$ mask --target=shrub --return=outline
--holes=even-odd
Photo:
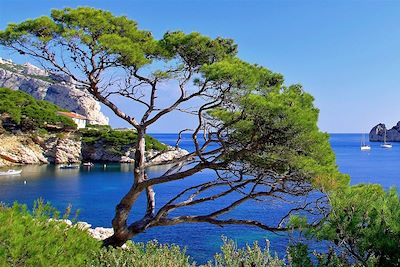
[[[354,262],[359,262],[366,266],[400,266],[400,201],[397,191],[393,188],[386,192],[380,185],[372,184],[361,184],[336,192],[330,196],[330,203],[332,207],[332,211],[324,223],[312,232],[320,239],[333,241],[340,249],[350,256]]]
[[[221,253],[215,255],[214,262],[209,261],[208,265],[209,267],[213,266],[218,267],[245,267],[262,266],[275,267],[286,266],[285,260],[278,259],[278,255],[272,256],[269,250],[269,246],[268,241],[266,248],[262,249],[257,242],[253,242],[253,246],[247,245],[243,249],[238,248],[234,241],[223,237],[223,244],[221,248]]]
[[[16,203],[10,208],[0,202],[0,266],[32,266],[36,267],[47,266],[108,266],[145,267],[149,266],[184,267],[195,266],[182,249],[175,245],[163,245],[155,241],[151,241],[146,244],[127,242],[127,249],[115,248],[101,248],[101,243],[90,236],[87,232],[76,227],[71,227],[64,223],[56,220],[49,220],[49,218],[60,219],[60,213],[48,203],[37,200],[31,213],[26,206]],[[62,219],[66,219],[71,211],[69,206]]]
[[[164,245],[160,244],[156,241],[151,241],[146,244],[140,243],[133,243],[128,240],[126,249],[116,248],[101,249],[89,266],[116,267],[122,266],[127,267],[129,266],[136,267],[161,266],[166,267],[186,267],[195,266],[195,264],[190,262],[190,258],[186,255],[184,250],[181,250],[179,246],[173,245]]]
[[[28,211],[26,205],[21,205],[16,203],[11,207],[7,207],[1,206],[0,211],[0,262],[6,266],[82,266],[92,259],[94,252],[99,250],[101,243],[95,240],[82,230],[75,227],[69,227],[64,223],[56,221],[49,221],[49,217],[59,218],[59,212],[52,208],[49,204],[45,204],[40,200],[35,202],[34,208],[32,212]]]

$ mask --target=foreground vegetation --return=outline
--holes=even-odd
[[[101,242],[94,239],[84,230],[74,227],[70,227],[65,223],[54,220],[48,221],[50,217],[57,219],[67,218],[68,213],[60,218],[60,213],[48,204],[45,204],[41,201],[36,201],[32,212],[28,211],[26,205],[15,204],[11,207],[0,206],[0,266],[33,266],[37,267],[44,266],[136,266],[191,266],[188,256],[178,247],[158,244],[155,240],[146,244],[127,242],[127,249],[109,249],[101,248]]]
[[[205,266],[211,267],[264,266],[276,267],[281,266],[309,267],[314,266],[400,266],[400,203],[398,193],[393,189],[386,192],[379,185],[358,185],[331,196],[332,211],[325,221],[317,227],[306,229],[307,237],[328,241],[330,248],[325,252],[310,251],[308,247],[299,239],[292,241],[288,248],[286,257],[280,258],[269,251],[269,244],[264,248],[257,243],[240,248],[231,240],[224,237],[221,252],[217,254]],[[76,226],[71,227],[64,223],[56,220],[49,220],[49,218],[64,219],[70,215],[70,208],[63,216],[54,208],[40,200],[35,202],[33,210],[29,211],[25,205],[15,203],[12,207],[0,206],[0,266],[147,266],[197,266],[182,249],[175,245],[164,245],[152,240],[146,244],[128,241],[126,249],[118,248],[103,248],[101,242],[92,238],[86,231]]]

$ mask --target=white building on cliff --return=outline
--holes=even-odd
[[[64,112],[59,111],[57,114],[62,116],[70,118],[74,121],[77,126],[78,129],[85,128],[88,120],[86,117],[76,113],[70,112]]]

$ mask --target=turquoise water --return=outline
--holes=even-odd
[[[94,226],[110,227],[115,205],[131,186],[132,180],[132,166],[128,164],[108,164],[105,168],[102,163],[90,169],[83,167],[77,170],[61,170],[52,165],[46,166],[24,166],[22,175],[18,177],[0,177],[0,201],[10,203],[16,200],[25,203],[31,203],[40,196],[51,202],[62,211],[70,203],[76,208],[80,209],[79,219],[90,223]],[[239,245],[257,240],[263,245],[268,238],[271,242],[271,249],[283,255],[288,239],[287,235],[278,235],[254,228],[239,226],[226,226],[222,228],[207,224],[184,224],[171,227],[162,227],[150,229],[145,233],[134,238],[135,242],[156,239],[164,243],[174,243],[187,247],[188,253],[198,262],[204,262],[212,257],[218,251],[221,244],[221,234],[237,241]],[[380,148],[379,143],[371,143],[372,149],[369,153],[360,151],[360,134],[332,134],[331,139],[331,144],[337,156],[337,162],[341,171],[351,175],[353,184],[364,182],[381,184],[386,188],[393,186],[400,187],[400,144],[395,143],[392,149],[387,150]],[[242,206],[234,212],[235,217],[260,219],[265,222],[275,222],[287,210],[286,206],[280,203],[271,203],[267,206],[263,203],[253,203]],[[203,172],[186,180],[156,187],[157,204],[160,206],[177,193],[182,188],[208,180],[213,174],[209,172]],[[143,215],[144,199],[140,198],[138,203],[134,206],[131,219]],[[176,135],[170,134],[154,134],[155,137],[166,143],[173,145]],[[216,202],[192,211],[192,214],[200,214],[222,206]],[[149,175],[154,176],[162,173],[163,169],[149,169]],[[184,148],[190,149],[189,139],[184,139],[180,145]]]

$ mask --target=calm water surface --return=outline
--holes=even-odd
[[[0,201],[10,203],[17,201],[30,204],[36,199],[41,197],[49,201],[61,211],[70,203],[76,208],[80,209],[79,220],[87,221],[94,226],[110,227],[115,205],[131,186],[132,182],[132,166],[128,164],[109,164],[105,167],[100,163],[93,168],[89,169],[83,167],[78,170],[61,170],[54,166],[24,166],[22,175],[18,177],[0,177]],[[156,239],[163,243],[174,243],[186,247],[189,254],[198,262],[202,263],[211,258],[218,251],[221,244],[221,234],[238,241],[239,246],[257,240],[263,244],[265,239],[269,239],[271,243],[271,249],[282,255],[285,251],[288,237],[266,232],[258,229],[240,226],[229,226],[221,227],[205,224],[184,224],[171,227],[162,227],[151,229],[135,238],[134,241],[145,241]],[[400,187],[400,143],[394,145],[392,149],[381,149],[379,143],[371,143],[372,150],[368,152],[360,152],[360,134],[331,134],[331,143],[337,157],[337,163],[342,172],[350,174],[352,184],[363,183],[380,183],[386,188],[393,186]],[[267,206],[261,203],[253,203],[244,205],[233,213],[234,217],[260,219],[265,222],[274,222],[288,209],[281,204],[273,202]],[[206,181],[212,176],[212,172],[203,172],[192,177],[186,181],[176,182],[156,187],[157,202],[160,206],[183,188]],[[201,214],[222,206],[216,202],[193,210],[191,214]],[[153,136],[166,143],[174,145],[176,135],[170,134],[154,134]],[[133,209],[132,219],[143,215],[144,199],[142,197]],[[150,169],[149,175],[154,176],[162,173],[163,169]],[[189,139],[184,139],[180,146],[190,149]],[[175,215],[184,214],[183,210]],[[227,203],[230,198],[222,200]]]

